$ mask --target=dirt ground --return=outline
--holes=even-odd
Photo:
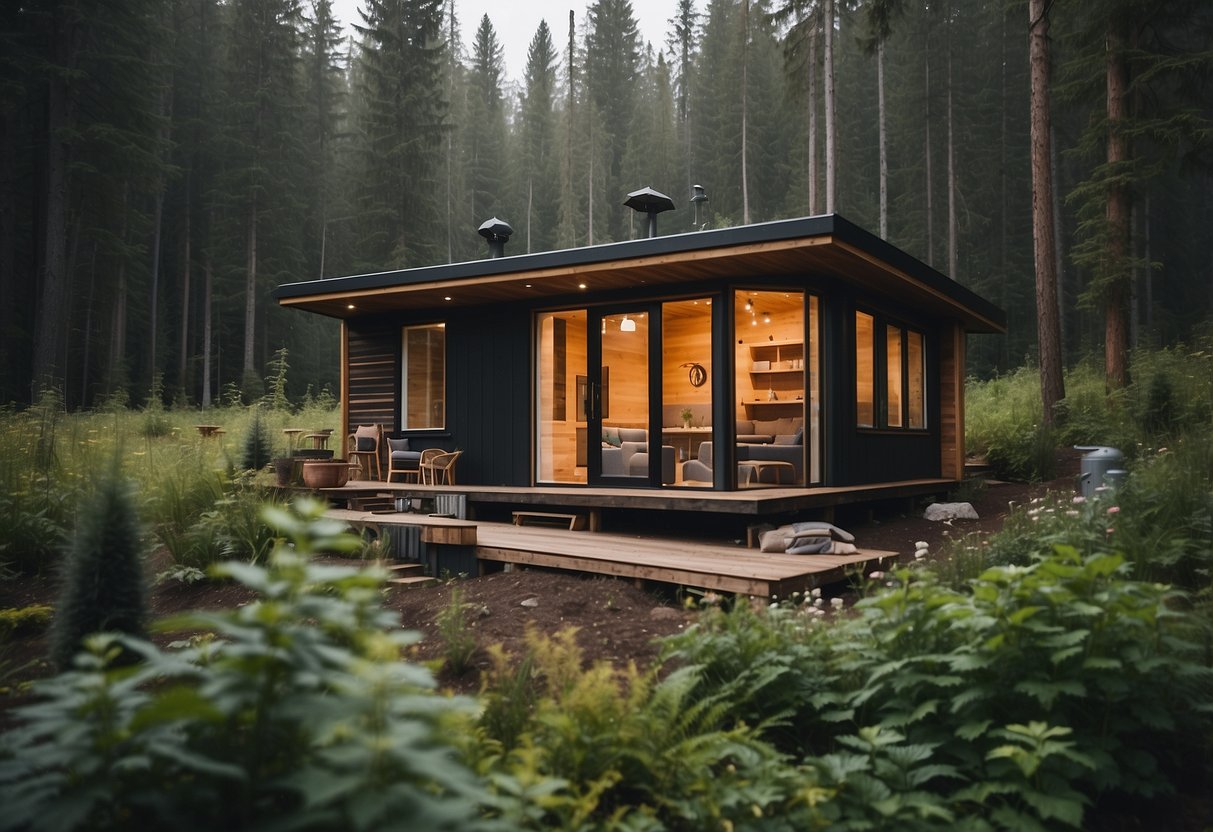
[[[677,587],[651,585],[641,588],[629,581],[534,569],[458,580],[467,608],[466,620],[481,646],[473,660],[475,669],[489,666],[485,648],[498,642],[514,655],[523,653],[529,627],[549,635],[573,626],[587,663],[601,660],[622,663],[632,660],[642,667],[651,664],[658,654],[657,639],[683,630],[696,619]],[[991,483],[972,501],[981,519],[943,524],[923,520],[919,509],[901,514],[853,509],[835,520],[854,534],[862,548],[896,551],[909,559],[916,541],[928,541],[932,552],[938,552],[948,537],[999,530],[1011,504],[1025,502],[1038,493],[1072,487],[1068,477],[1043,485]],[[419,630],[425,635],[412,657],[422,661],[441,657],[443,649],[435,620],[450,603],[451,583],[416,589],[394,589],[386,591],[386,605],[400,613],[403,628]],[[234,584],[207,581],[192,585],[168,583],[153,587],[148,601],[154,618],[188,610],[230,607],[252,601],[252,593]],[[48,675],[45,633],[14,635],[0,659],[0,669],[24,668],[12,678],[0,679],[0,686],[15,694],[14,681]],[[0,609],[54,603],[58,584],[54,575],[0,582]],[[475,691],[479,674],[473,670],[458,677],[440,674],[440,683],[461,691]],[[825,588],[826,595],[842,595],[850,601],[848,585],[840,584]],[[0,710],[8,697],[0,692]]]

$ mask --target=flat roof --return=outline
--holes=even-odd
[[[314,280],[281,285],[271,294],[280,304],[338,318],[352,318],[385,311],[434,309],[548,298],[609,290],[670,285],[709,279],[807,275],[830,276],[879,293],[885,297],[937,315],[961,320],[968,332],[1006,332],[1005,312],[930,266],[836,214],[832,214],[603,244],[578,248]]]

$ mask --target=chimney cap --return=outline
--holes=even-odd
[[[710,200],[703,185],[696,184],[693,187],[693,195],[691,198],[691,202],[696,203],[704,202]]]
[[[624,205],[634,210],[654,214],[675,209],[675,205],[672,199],[666,195],[656,191],[650,187],[646,187],[629,193]]]
[[[512,226],[507,222],[496,217],[493,217],[483,222],[479,227],[478,233],[491,242],[499,240],[506,241],[514,232]]]

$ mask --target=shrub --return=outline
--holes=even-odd
[[[61,669],[67,668],[86,635],[98,632],[117,632],[140,635],[144,632],[146,616],[141,534],[130,483],[121,476],[117,455],[110,470],[99,482],[96,493],[81,510],[70,553],[66,563],[66,575],[57,608],[52,641],[52,660]]]
[[[456,676],[464,674],[471,666],[471,660],[477,649],[477,641],[474,633],[467,620],[467,605],[464,601],[462,588],[456,584],[452,584],[448,604],[439,614],[437,620],[438,634],[443,646],[443,653],[446,668]]]
[[[478,778],[458,761],[448,739],[469,703],[432,694],[433,679],[425,669],[399,660],[399,651],[417,638],[399,630],[398,618],[378,606],[383,572],[321,566],[307,560],[316,549],[347,550],[352,543],[338,524],[321,519],[322,506],[310,502],[292,513],[275,508],[266,517],[286,539],[265,567],[231,563],[221,571],[260,593],[259,600],[240,609],[185,617],[176,626],[210,629],[219,636],[169,653],[134,638],[106,635],[91,638],[73,670],[35,686],[43,700],[18,712],[25,723],[5,736],[0,751],[0,828],[39,830],[166,828],[237,828],[477,830],[488,796]],[[116,649],[137,651],[146,659],[140,667],[120,669],[111,666]]]
[[[259,406],[254,412],[254,417],[244,441],[241,462],[241,469],[248,471],[258,471],[268,465],[273,456],[272,444]]]

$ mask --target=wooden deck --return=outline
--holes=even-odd
[[[758,487],[732,491],[718,491],[678,488],[632,488],[569,486],[543,486],[527,487],[468,485],[440,486],[354,480],[340,488],[323,490],[326,496],[337,498],[390,493],[396,496],[424,497],[443,492],[466,494],[470,504],[494,504],[508,506],[543,506],[590,509],[621,509],[635,511],[656,511],[713,512],[757,519],[800,512],[828,513],[834,506],[895,499],[903,499],[944,492],[957,484],[950,479],[920,479],[870,485],[835,487]]]
[[[793,591],[806,591],[821,585],[843,580],[853,572],[863,573],[897,558],[896,552],[861,551],[851,555],[808,555],[764,554],[755,549],[717,543],[579,531],[495,523],[478,523],[476,553],[479,560],[562,569],[763,597],[788,597]]]
[[[852,555],[794,555],[761,553],[757,549],[719,543],[660,537],[625,535],[479,521],[464,521],[412,513],[365,512],[330,508],[326,515],[358,527],[369,527],[380,535],[384,526],[419,526],[425,542],[471,547],[483,570],[484,562],[559,569],[762,597],[786,597],[795,591],[804,591],[888,564],[897,553],[864,549]]]

